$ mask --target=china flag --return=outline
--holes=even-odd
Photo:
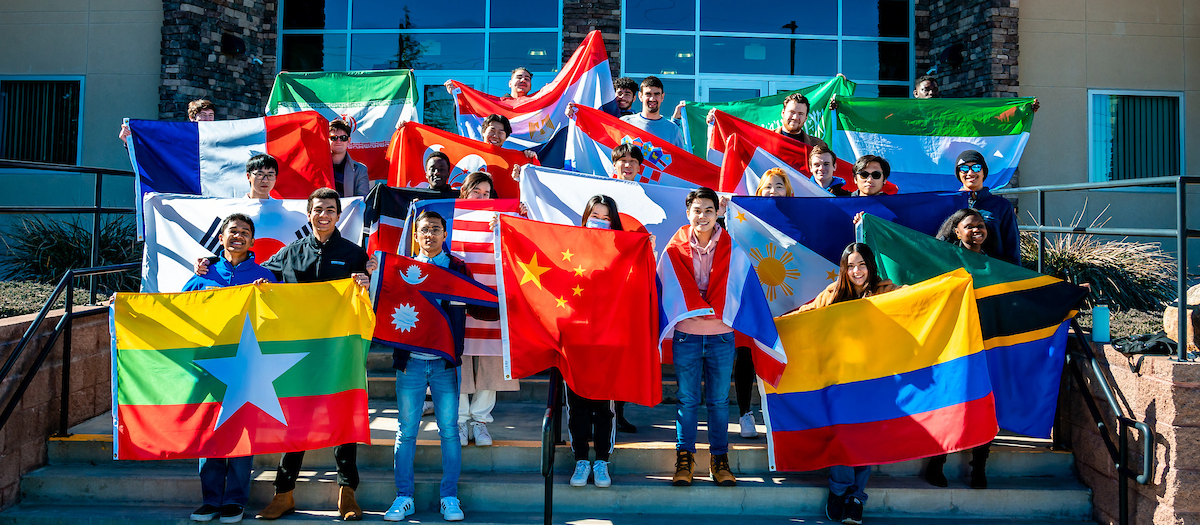
[[[499,292],[502,297],[503,335],[506,377],[525,377],[556,366],[572,390],[583,397],[596,400],[620,400],[651,406],[661,402],[661,359],[656,345],[659,319],[654,257],[649,234],[558,225],[500,215],[496,253],[500,253]]]

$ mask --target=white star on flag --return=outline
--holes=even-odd
[[[263,354],[248,316],[246,315],[236,355],[232,357],[195,360],[196,364],[228,386],[221,404],[215,429],[218,428],[243,406],[249,404],[256,406],[281,423],[287,425],[273,381],[285,373],[306,356],[308,352],[284,354]]]

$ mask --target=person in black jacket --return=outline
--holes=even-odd
[[[983,154],[975,150],[966,150],[958,156],[955,165],[955,173],[963,185],[960,191],[970,192],[968,207],[978,210],[982,215],[988,230],[988,236],[995,245],[995,257],[1013,264],[1021,265],[1019,233],[1015,214],[1011,203],[1003,197],[991,194],[984,183],[988,175],[988,168]]]

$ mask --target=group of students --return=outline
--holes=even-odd
[[[395,522],[415,513],[413,466],[421,416],[433,412],[441,442],[442,476],[439,491],[441,513],[448,522],[465,519],[456,493],[462,458],[461,449],[472,438],[481,446],[492,444],[487,428],[499,389],[511,389],[516,383],[502,384],[502,358],[469,355],[453,362],[430,354],[393,348],[399,417],[394,449],[396,497],[383,519]],[[313,230],[258,265],[253,256],[254,223],[245,214],[232,214],[220,224],[221,256],[197,261],[196,274],[184,290],[269,282],[302,283],[351,278],[365,288],[378,264],[356,243],[342,237],[336,226],[342,210],[339,197],[363,195],[370,188],[365,168],[346,154],[350,128],[337,119],[329,125],[336,188],[321,188],[308,197],[307,214]],[[729,383],[734,382],[742,437],[758,436],[749,400],[755,376],[749,348],[735,348],[733,329],[715,315],[682,320],[671,335],[678,389],[674,486],[691,486],[696,473],[695,456],[700,404],[707,409],[710,460],[708,473],[718,486],[736,486],[728,457]],[[971,205],[946,219],[938,238],[1011,262],[1019,262],[1019,243],[1012,205],[983,186],[989,172],[983,155],[974,150],[959,155],[954,168]],[[576,462],[570,481],[571,486],[611,486],[611,457],[618,432],[637,432],[624,416],[621,402],[587,399],[567,389],[568,434]],[[710,188],[696,188],[683,203],[688,221],[666,244],[662,256],[690,262],[691,279],[682,279],[685,290],[706,299],[718,250],[733,242],[722,224],[727,201]],[[872,155],[860,156],[853,165],[855,192],[844,190],[845,180],[835,176],[836,153],[801,128],[810,105],[802,94],[787,97],[781,110],[782,124],[776,131],[810,144],[809,169],[815,182],[835,196],[881,195],[891,171],[886,159]],[[239,522],[248,496],[250,458],[200,460],[203,506],[190,516],[196,521]],[[813,301],[787,315],[894,290],[897,286],[879,278],[871,248],[854,242],[841,255],[838,278]],[[846,523],[861,523],[870,466],[830,467],[827,518]],[[500,199],[490,174],[471,172],[458,190],[450,186],[450,158],[435,150],[423,164],[431,198]],[[444,250],[449,233],[445,218],[429,210],[417,216],[414,234],[419,253],[413,258],[473,277],[465,262]],[[619,106],[634,125],[665,129],[672,121],[659,115],[662,83],[652,76],[637,86],[643,112],[635,115],[630,112],[632,80],[616,80]],[[338,514],[343,520],[359,520],[363,515],[354,495],[359,481],[356,462],[357,446],[351,442],[334,448],[339,489]],[[293,491],[305,453],[285,453],[278,466],[273,501],[256,516],[261,519],[276,519],[296,511]],[[581,227],[623,230],[618,204],[611,196],[594,195],[582,210]],[[247,164],[248,198],[268,199],[278,173],[278,163],[268,155],[255,155]],[[639,148],[625,143],[612,150],[613,178],[636,181],[644,159]],[[500,319],[495,308],[443,305],[450,314],[453,336],[461,355],[466,315],[486,322]],[[755,195],[775,197],[793,197],[791,182],[783,169],[764,172]],[[492,145],[502,145],[513,130],[507,118],[494,114],[482,120],[481,135]],[[986,445],[973,451],[972,487],[985,487]],[[935,485],[946,486],[943,457],[931,459],[925,478]],[[513,72],[513,98],[528,95],[528,72],[521,67]],[[594,446],[596,461],[588,461]]]

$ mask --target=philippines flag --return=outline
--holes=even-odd
[[[244,197],[250,189],[245,169],[248,159],[257,154],[271,154],[280,164],[272,197],[288,199],[306,199],[312,191],[322,187],[333,187],[334,181],[328,142],[328,121],[317,112],[304,111],[290,114],[237,120],[190,122],[170,122],[132,119],[127,122],[132,134],[127,141],[132,167],[139,175],[136,183],[139,197],[150,192],[199,195],[211,197]]]
[[[513,130],[506,143],[522,150],[548,141],[567,122],[566,111],[568,104],[572,103],[593,108],[601,108],[612,113],[617,109],[608,58],[600,32],[596,29],[587,36],[556,78],[537,92],[519,99],[496,97],[476,90],[458,81],[452,81],[456,106],[456,116],[460,135],[482,141],[480,127],[484,118],[491,114],[503,115],[509,119]]]
[[[452,188],[458,189],[472,171],[484,171],[493,176],[495,192],[502,197],[513,198],[517,195],[517,183],[511,176],[514,166],[528,163],[537,164],[538,160],[526,158],[523,152],[496,146],[492,144],[446,132],[440,129],[410,121],[405,123],[395,132],[387,152],[389,164],[388,185],[396,187],[429,187],[425,175],[425,163],[433,152],[439,151],[447,155],[451,164],[449,183]]]
[[[643,155],[642,172],[638,182],[649,182],[673,186],[693,188],[700,186],[718,189],[720,184],[720,173],[717,166],[693,155],[688,151],[618,118],[598,110],[577,106],[567,132],[565,163],[568,170],[599,175],[610,175],[614,172],[611,158],[613,147],[627,143],[639,147]]]
[[[414,220],[422,211],[434,211],[446,219],[449,234],[444,249],[465,262],[478,282],[494,290],[497,282],[494,252],[494,233],[490,223],[496,212],[514,216],[518,214],[519,199],[442,199],[419,201],[409,209],[399,252],[405,255],[414,255],[413,243],[403,239],[411,239],[416,225]],[[483,356],[503,356],[501,344],[501,326],[499,321],[482,321],[468,315],[466,322],[464,355]]]

